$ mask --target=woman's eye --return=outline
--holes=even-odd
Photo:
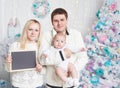
[[[31,31],[35,29],[29,29],[29,31]],[[40,30],[36,29],[35,30],[37,32]]]
[[[29,31],[33,30],[34,29],[29,29]]]

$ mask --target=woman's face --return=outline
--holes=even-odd
[[[40,30],[39,25],[38,23],[34,23],[30,25],[28,30],[27,31],[27,37],[28,41],[33,42],[35,42],[38,38],[40,34]]]
[[[52,23],[54,28],[56,32],[65,32],[67,27],[67,20],[64,14],[58,14],[54,16],[53,19]]]

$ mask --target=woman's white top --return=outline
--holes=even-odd
[[[14,72],[9,73],[11,74],[11,79],[12,85],[16,87],[31,88],[35,88],[42,85],[44,82],[43,81],[43,77],[44,75],[42,74],[45,74],[45,69],[41,69],[43,70],[40,72],[36,71],[36,69],[32,69],[34,70],[27,70],[15,72]],[[18,42],[14,42],[14,43],[10,45],[9,52],[16,51],[23,51],[23,50],[20,49],[20,43]],[[26,45],[26,49],[24,51],[35,51],[37,52],[37,48],[38,50],[37,45],[36,43],[29,43],[27,44]]]

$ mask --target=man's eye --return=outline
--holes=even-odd
[[[64,21],[64,19],[61,19],[61,21]]]
[[[34,30],[37,32],[38,32],[38,29]]]

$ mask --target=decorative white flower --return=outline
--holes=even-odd
[[[44,18],[50,11],[50,6],[48,2],[46,1],[48,0],[35,0],[33,3],[32,8],[33,14],[38,18]]]

